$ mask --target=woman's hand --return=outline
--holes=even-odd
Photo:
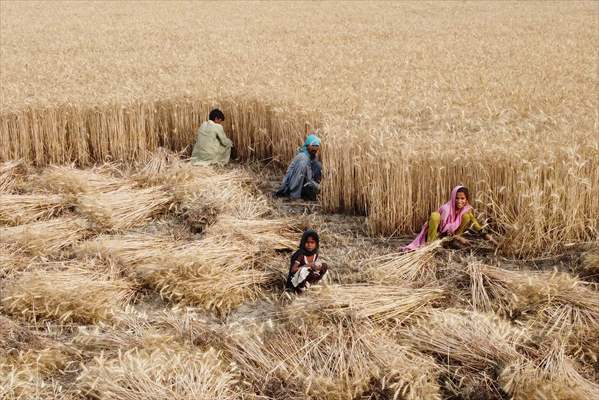
[[[496,246],[498,246],[498,242],[491,236],[493,235],[487,234],[484,237],[484,238],[492,243]]]
[[[459,235],[455,235],[453,238],[459,243],[464,246],[468,246],[470,245],[470,241],[463,237]]]

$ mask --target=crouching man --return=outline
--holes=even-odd
[[[197,138],[193,150],[191,158],[192,165],[225,165],[229,162],[233,143],[226,135],[222,126],[222,122],[226,119],[224,115],[219,109],[213,109],[209,115],[209,120],[202,123],[197,132]]]

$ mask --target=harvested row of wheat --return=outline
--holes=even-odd
[[[262,251],[252,243],[245,243],[237,238],[217,237],[208,236],[200,241],[185,243],[178,242],[167,236],[138,233],[132,233],[122,236],[101,236],[78,246],[75,252],[81,256],[97,256],[114,261],[120,265],[124,272],[159,290],[162,296],[171,300],[216,311],[223,315],[244,302],[263,297],[263,287],[273,285],[279,278],[277,271],[268,269],[268,260],[272,253]]]
[[[528,339],[525,332],[511,325],[492,314],[485,314],[455,309],[449,309],[441,311],[434,311],[428,320],[424,320],[406,331],[405,340],[424,352],[434,354],[441,359],[454,363],[458,363],[464,368],[475,372],[504,366],[522,357],[516,349]]]
[[[12,245],[15,250],[21,250],[33,255],[44,256],[51,256],[72,245],[85,237],[90,232],[88,223],[85,219],[74,217],[60,217],[45,221],[36,222],[10,227],[0,227],[0,243]]]
[[[250,190],[251,177],[245,172],[241,170],[235,170],[220,174],[214,174],[213,170],[202,169],[194,172],[196,175],[193,179],[183,183],[175,188],[175,192],[183,207],[193,208],[195,206],[216,208],[218,214],[224,213],[242,219],[249,219],[263,217],[272,212],[265,197]]]
[[[206,233],[212,237],[227,237],[249,242],[261,249],[261,251],[269,251],[292,250],[297,246],[296,239],[299,234],[299,230],[295,228],[290,219],[240,219],[228,216],[221,216],[215,224],[209,227]]]
[[[444,291],[437,288],[424,288],[416,289],[407,287],[357,284],[353,285],[334,285],[312,288],[309,297],[300,297],[289,306],[289,312],[292,316],[299,312],[305,313],[305,317],[319,312],[325,317],[342,318],[348,316],[355,316],[359,318],[366,318],[378,323],[385,323],[402,324],[430,315],[433,305],[441,300],[444,296]]]
[[[72,201],[70,197],[58,195],[36,194],[26,194],[22,195],[12,194],[0,194],[0,225],[16,225],[25,224],[41,220],[47,220],[60,214],[71,205]]]
[[[174,199],[172,195],[158,187],[143,189],[124,189],[98,194],[85,194],[77,196],[76,209],[93,223],[95,229],[102,231],[121,231],[143,226],[154,218],[162,214],[172,206]]]
[[[509,317],[525,322],[531,330],[538,331],[542,336],[553,335],[563,338],[570,336],[575,340],[587,341],[595,337],[592,333],[599,330],[599,294],[586,283],[566,273],[548,272],[511,271],[474,262],[468,264],[473,307],[486,311],[496,310]]]
[[[133,350],[125,352],[112,359],[98,357],[85,367],[78,379],[78,385],[82,395],[98,399],[162,400],[166,399],[191,400],[232,400],[240,398],[235,389],[236,377],[219,358],[219,354],[215,351],[199,352],[195,349],[175,350],[164,348],[159,350]]]
[[[443,241],[438,240],[413,252],[396,253],[388,254],[367,260],[363,266],[366,272],[367,280],[383,284],[396,284],[403,285],[411,282],[425,284],[435,280],[436,278],[436,265],[434,260],[435,250],[441,247]]]
[[[125,272],[135,273],[137,267],[145,265],[169,263],[168,259],[172,256],[172,253],[180,244],[171,237],[167,235],[143,233],[144,232],[130,232],[122,235],[100,235],[90,240],[82,242],[74,248],[74,253],[81,258],[91,258],[96,257],[105,260],[115,262],[123,268]]]
[[[441,399],[436,379],[440,371],[430,359],[410,353],[403,348],[392,344],[374,332],[368,325],[341,324],[308,325],[295,320],[294,324],[280,326],[272,333],[261,339],[255,336],[233,336],[227,341],[228,351],[250,388],[259,395],[271,398],[346,399],[365,398],[376,393],[383,394],[391,398],[419,399],[425,393],[432,399]],[[408,376],[419,377],[410,381]]]
[[[14,280],[5,284],[3,290],[1,304],[3,311],[11,315],[16,315],[31,321],[48,320],[63,322],[93,323],[104,320],[110,320],[132,297],[134,292],[129,282],[117,279],[112,279],[102,275],[84,270],[68,269],[63,271],[39,271],[23,273]]]
[[[110,175],[110,165],[96,167],[91,169],[80,169],[72,166],[51,166],[46,168],[38,175],[31,176],[22,186],[28,192],[44,191],[59,194],[73,194],[103,192],[108,192],[120,189],[127,186],[127,181]]]
[[[259,263],[265,262],[264,257],[257,257],[259,253],[256,248],[238,241],[222,238],[218,240],[208,237],[196,243],[183,245],[173,251],[163,267],[153,270],[152,267],[145,266],[139,270],[145,281],[160,290],[161,295],[182,303],[201,307],[207,310],[217,311],[221,315],[226,315],[233,309],[245,302],[263,297],[264,287],[272,285],[278,280],[279,276],[275,271],[270,271]]]
[[[545,399],[556,400],[560,399],[583,400],[599,398],[599,384],[583,377],[576,369],[572,360],[565,355],[565,347],[557,340],[546,351],[539,360],[521,360],[505,367],[499,377],[499,381],[506,393],[510,394],[514,400]]]

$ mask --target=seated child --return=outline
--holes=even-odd
[[[471,229],[480,234],[497,246],[497,243],[491,235],[483,232],[482,228],[474,216],[473,210],[469,203],[469,193],[468,189],[462,186],[456,186],[452,191],[450,201],[442,205],[438,211],[432,212],[427,223],[424,224],[418,236],[408,245],[404,247],[404,250],[413,251],[443,236],[451,236],[462,245],[470,245],[469,241],[461,236],[466,230]]]
[[[316,231],[312,230],[306,230],[303,234],[300,243],[299,249],[292,255],[286,285],[287,290],[298,292],[304,291],[307,283],[313,284],[321,280],[328,270],[327,264],[320,261],[319,256],[319,237]]]

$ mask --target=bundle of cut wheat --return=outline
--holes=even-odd
[[[403,324],[429,315],[432,310],[431,306],[443,298],[444,294],[443,290],[435,288],[425,288],[417,289],[406,287],[356,284],[354,285],[336,285],[312,288],[309,297],[300,297],[289,306],[289,312],[294,314],[301,310],[307,314],[321,313],[322,316],[340,317],[354,315],[359,318],[367,318],[378,323],[388,323]]]
[[[403,253],[396,253],[388,254],[368,260],[362,268],[365,268],[368,279],[382,284],[397,284],[401,285],[407,282],[413,282],[426,283],[435,280],[436,268],[434,260],[435,250],[439,248],[442,244],[441,239],[415,251]]]
[[[28,192],[45,191],[58,194],[64,193],[71,194],[85,193],[104,192],[113,191],[122,188],[127,185],[126,181],[115,177],[103,171],[102,166],[85,170],[76,168],[73,166],[51,166],[43,170],[40,175],[31,177],[25,185]]]
[[[390,339],[367,324],[356,324],[349,319],[336,324],[311,324],[295,319],[292,324],[278,325],[273,332],[261,337],[257,335],[230,336],[225,342],[229,353],[243,377],[245,384],[259,395],[271,398],[343,399],[366,398],[398,398],[414,400],[424,395],[431,399],[440,399],[439,388],[435,382],[440,370],[431,358],[417,354],[393,343]]]
[[[22,251],[18,250],[11,246],[3,244],[0,244],[0,279],[7,279],[25,269],[30,265],[33,260],[31,256]]]
[[[504,368],[499,377],[500,382],[505,392],[510,394],[514,400],[560,400],[564,399],[573,400],[582,400],[599,398],[599,385],[583,377],[576,369],[572,360],[565,355],[565,346],[556,340],[538,360],[521,360]]]
[[[516,310],[514,303],[518,297],[515,291],[515,286],[528,279],[533,279],[535,275],[528,272],[515,271],[489,266],[475,260],[468,263],[467,268],[467,273],[470,279],[470,290],[472,306],[475,310],[485,312],[500,311],[507,316],[514,317],[516,312],[521,312],[525,310]]]
[[[68,207],[71,201],[68,197],[58,195],[36,194],[19,195],[11,194],[0,194],[0,225],[15,225],[24,224],[40,220],[49,219],[60,214],[64,209]]]
[[[172,187],[183,184],[194,178],[199,171],[194,169],[188,164],[183,163],[180,159],[179,155],[161,147],[137,161],[137,167],[134,172],[130,175],[130,179],[139,187],[162,186]]]
[[[479,371],[505,365],[521,357],[517,350],[518,346],[523,344],[527,337],[524,331],[515,327],[491,314],[485,314],[454,309],[439,311],[434,311],[429,319],[420,322],[404,333],[406,340],[421,351],[437,355],[441,359],[457,364],[472,371]]]
[[[77,199],[77,210],[91,221],[99,230],[125,230],[141,226],[165,212],[173,203],[173,196],[159,187],[142,189],[125,189],[105,193],[80,195]]]
[[[39,255],[50,256],[75,243],[85,237],[89,230],[87,221],[81,218],[69,217],[60,217],[54,219],[10,227],[0,228],[0,242],[14,246],[14,248],[28,252],[34,255]]]
[[[228,216],[218,218],[218,222],[213,225],[207,230],[207,234],[214,237],[227,237],[249,242],[255,245],[263,251],[284,250],[289,250],[294,249],[297,245],[296,241],[299,234],[298,228],[296,230],[289,219],[240,219]]]
[[[62,322],[71,322],[93,323],[97,321],[109,319],[133,296],[132,286],[124,280],[111,279],[101,275],[82,270],[69,269],[64,271],[41,271],[24,273],[5,286],[1,303],[2,309],[8,314],[21,316],[29,320],[36,321],[41,319],[54,320]]]
[[[162,296],[180,303],[201,307],[207,310],[214,310],[220,315],[225,315],[246,301],[252,301],[264,297],[264,287],[272,284],[278,277],[267,271],[262,271],[252,268],[235,268],[228,266],[216,266],[205,264],[196,266],[181,266],[151,274],[146,276],[145,280],[159,290]]]
[[[172,253],[180,244],[171,237],[167,235],[131,232],[121,235],[101,235],[93,239],[81,243],[73,249],[79,257],[98,257],[102,259],[115,262],[129,271],[134,272],[138,266],[143,265],[168,263],[168,260]]]
[[[599,280],[599,244],[596,244],[593,248],[587,251],[583,254],[581,271],[584,276],[595,280]]]
[[[75,400],[76,396],[72,393],[66,390],[60,379],[52,377],[45,379],[40,372],[28,368],[24,369],[0,363],[0,398],[7,400],[42,399],[71,400]]]
[[[24,171],[25,167],[23,161],[17,160],[11,160],[0,163],[0,193],[9,193],[14,190],[17,185],[18,178]]]
[[[239,397],[234,388],[236,381],[234,375],[219,358],[219,354],[215,351],[199,352],[191,348],[183,350],[164,349],[152,351],[137,349],[125,352],[112,359],[101,357],[96,358],[86,366],[77,381],[82,395],[99,399],[161,400],[165,399],[190,400],[233,400]]]
[[[248,189],[248,184],[252,179],[242,171],[236,170],[216,175],[212,169],[202,169],[201,172],[206,171],[205,175],[195,172],[198,176],[193,179],[183,183],[175,188],[175,194],[183,208],[190,209],[197,207],[214,209],[217,214],[224,213],[242,219],[249,219],[261,217],[270,214],[271,210],[266,199]]]

